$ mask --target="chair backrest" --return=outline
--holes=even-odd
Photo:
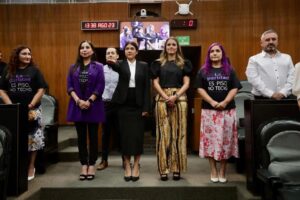
[[[258,129],[256,134],[258,134],[258,139],[259,140],[255,141],[258,145],[260,149],[259,148],[260,155],[258,156],[259,158],[259,162],[261,167],[266,169],[269,165],[271,161],[271,160],[270,153],[268,147],[269,144],[271,152],[275,152],[272,149],[271,144],[281,144],[280,139],[282,138],[279,133],[287,131],[288,132],[284,134],[292,134],[294,130],[295,131],[300,133],[300,122],[294,120],[288,119],[275,119],[273,120],[261,125]],[[290,142],[286,144],[288,145],[292,144]],[[289,138],[289,139],[294,137],[286,137]],[[277,135],[279,136],[275,137],[273,137]],[[273,142],[277,140],[279,141],[275,142]],[[299,143],[299,147],[300,145],[300,140]],[[274,154],[273,156],[272,154],[273,157],[275,158]],[[272,160],[272,161],[276,161],[277,160]],[[279,148],[278,146],[277,149]]]
[[[10,131],[6,128],[5,127],[0,125],[0,171],[1,171],[5,170],[8,166],[9,162],[8,158],[11,150],[11,136],[12,138]]]
[[[246,92],[251,93],[252,87],[252,86],[247,80],[244,80],[240,81],[240,82],[242,86],[242,88],[238,91],[241,92]]]
[[[50,125],[55,123],[56,121],[55,117],[55,113],[57,108],[57,104],[55,98],[50,95],[44,94],[41,100],[42,112],[42,124],[45,125]]]
[[[270,140],[267,145],[267,149],[269,153],[270,157],[270,163],[268,169],[274,176],[280,177],[283,182],[294,183],[300,183],[300,131],[294,130],[286,130],[288,131],[283,131],[273,136]]]
[[[275,162],[296,161],[300,161],[300,131],[290,130],[286,130],[288,131],[284,131],[280,132],[272,137],[269,141],[267,145],[267,149],[270,155],[270,162]]]
[[[241,92],[237,93],[237,94],[234,99],[235,101],[236,107],[236,111],[238,123],[238,127],[242,127],[243,125],[240,123],[245,116],[244,115],[244,101],[248,99],[253,100],[254,100],[254,95],[250,93],[246,92]]]

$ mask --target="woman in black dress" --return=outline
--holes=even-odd
[[[126,59],[116,63],[112,60],[107,60],[114,70],[119,73],[119,81],[113,96],[112,101],[119,105],[119,109],[118,114],[121,139],[121,151],[124,157],[125,171],[124,177],[125,181],[137,181],[139,178],[139,162],[141,155],[143,152],[144,128],[144,118],[148,113],[150,106],[150,81],[148,73],[148,65],[144,62],[136,60],[136,56],[138,53],[138,46],[135,42],[131,41],[126,43],[124,48]],[[134,156],[134,161],[133,168],[131,168],[130,163],[131,156]]]

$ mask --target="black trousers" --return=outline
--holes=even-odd
[[[109,148],[110,140],[112,133],[115,133],[115,141],[119,149],[120,145],[120,138],[118,121],[117,110],[117,105],[113,103],[109,102],[105,102],[105,113],[106,119],[105,123],[102,124],[102,160],[108,161]]]
[[[95,165],[98,155],[98,130],[99,124],[97,123],[76,122],[75,122],[76,131],[77,131],[78,140],[79,158],[82,165]],[[88,149],[87,142],[87,134],[89,138],[89,147]]]

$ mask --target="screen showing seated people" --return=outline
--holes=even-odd
[[[139,21],[136,21],[132,22],[121,22],[120,25],[120,49],[123,50],[126,43],[126,42],[131,41],[136,41],[139,47],[139,50],[161,50],[164,48],[164,44],[167,38],[169,38],[170,34],[170,26],[168,21],[151,21],[143,22]]]

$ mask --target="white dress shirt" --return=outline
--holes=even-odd
[[[278,92],[282,93],[285,97],[290,96],[295,76],[295,71],[293,63],[291,57],[287,54],[277,52],[273,58],[268,54],[262,50],[262,52],[249,58],[248,65],[246,71],[246,75],[248,80],[252,86],[252,93],[257,96],[261,96],[271,98],[274,92]]]
[[[130,75],[129,88],[135,88],[135,81],[136,65],[136,60],[133,62],[131,62],[127,60],[129,67],[130,71]]]
[[[295,77],[293,86],[292,91],[295,96],[297,96],[297,100],[299,100],[300,98],[300,62],[296,64],[295,67]]]
[[[119,78],[119,74],[113,70],[112,69],[112,68],[107,65],[104,65],[104,69],[105,87],[102,96],[103,101],[110,101],[112,98],[114,92],[117,86],[118,80]]]

